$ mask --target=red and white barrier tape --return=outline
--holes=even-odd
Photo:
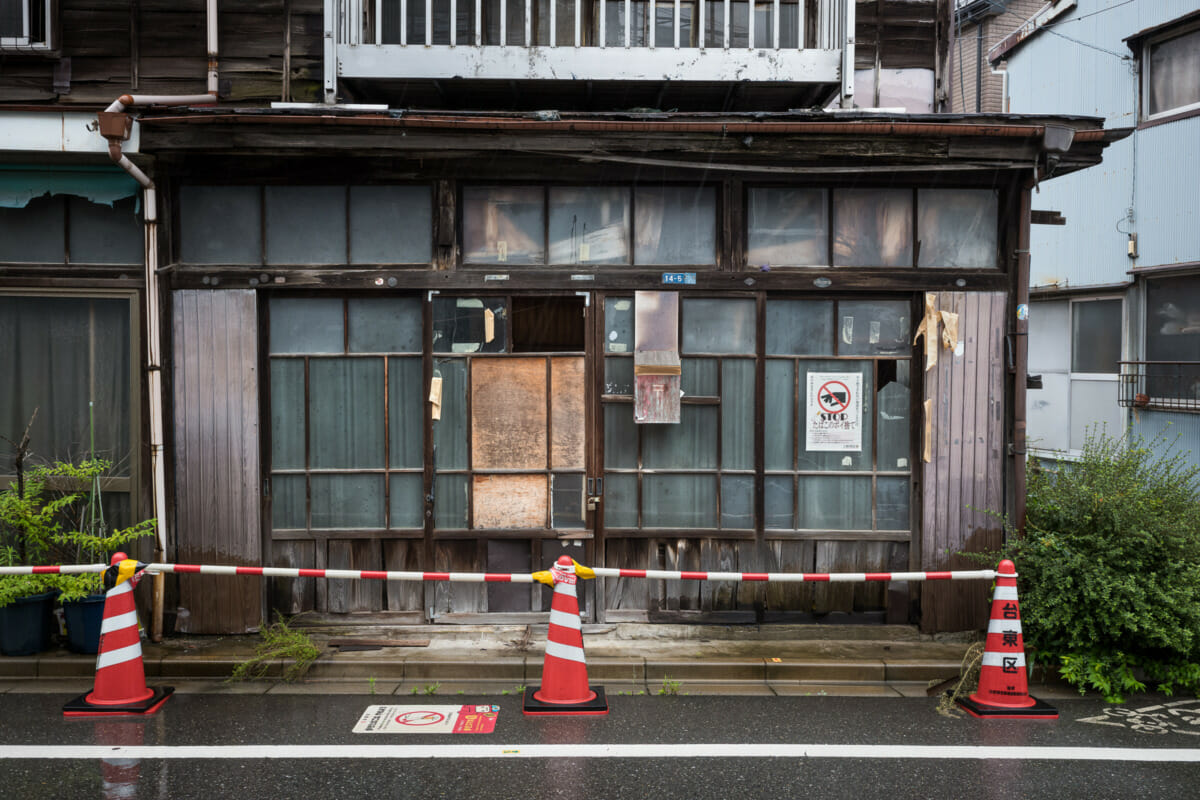
[[[970,580],[994,580],[997,574],[994,570],[857,573],[785,573],[781,572],[749,573],[619,569],[598,567],[580,570],[579,577],[597,577],[746,582],[840,582],[847,583],[902,581]],[[144,571],[182,574],[233,575],[291,578],[305,577],[356,580],[473,582],[478,583],[532,583],[538,579],[532,574],[346,570],[149,563]],[[88,565],[32,566],[0,567],[0,575],[101,573],[108,569],[108,564]]]

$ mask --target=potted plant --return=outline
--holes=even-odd
[[[0,551],[0,562],[11,565],[86,563],[106,563],[110,555],[135,539],[154,534],[156,520],[147,520],[126,528],[109,531],[100,511],[99,479],[112,465],[103,459],[89,459],[76,464],[58,462],[20,473],[16,483],[0,492],[0,532],[7,540]],[[70,648],[79,652],[97,653],[104,598],[101,573],[89,574],[0,576],[0,649],[7,655],[29,655],[45,649],[48,643],[49,611],[56,595],[62,600]],[[71,491],[90,482],[91,492]]]

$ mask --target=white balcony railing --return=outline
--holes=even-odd
[[[325,0],[325,86],[327,102],[333,102],[339,78],[657,81],[812,83],[840,85],[843,106],[853,94],[854,0]]]

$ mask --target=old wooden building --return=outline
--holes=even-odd
[[[35,406],[43,456],[80,453],[88,399],[98,402],[104,450],[117,463],[106,490],[115,515],[160,517],[159,556],[180,562],[527,573],[566,553],[595,566],[736,571],[872,571],[963,567],[959,553],[997,548],[1003,534],[995,512],[1020,515],[1024,471],[1025,303],[1030,195],[1038,181],[1098,164],[1105,144],[1121,136],[1090,117],[944,115],[950,0],[681,1],[603,0],[261,0],[256,2],[16,0],[0,23],[0,376],[0,435],[16,438]],[[590,621],[907,623],[936,632],[980,627],[986,617],[985,586],[750,584],[600,580],[585,584],[583,611]],[[542,586],[336,582],[184,576],[157,593],[169,631],[226,632],[253,629],[273,607],[347,623],[544,621],[551,596]]]

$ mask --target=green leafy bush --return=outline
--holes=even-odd
[[[256,647],[254,655],[236,666],[229,681],[265,678],[273,666],[283,664],[281,678],[286,682],[296,681],[304,675],[313,661],[320,655],[321,650],[305,632],[291,629],[282,614],[276,612],[277,618],[275,623],[264,625],[260,632],[261,641]]]
[[[21,480],[0,491],[0,564],[8,566],[107,562],[112,554],[136,539],[155,534],[156,520],[146,520],[126,528],[108,530],[101,519],[98,524],[88,513],[99,501],[97,488],[93,488],[91,497],[78,487],[90,485],[96,487],[100,477],[110,469],[111,463],[102,459],[89,459],[76,464],[59,462],[25,471]],[[0,607],[20,598],[53,590],[61,591],[60,599],[70,601],[103,591],[101,574],[0,576]]]
[[[1078,461],[1045,466],[1029,463],[1025,537],[1011,537],[1004,553],[1017,564],[1025,641],[1040,662],[1059,665],[1063,678],[1083,691],[1092,687],[1112,702],[1123,702],[1126,693],[1150,688],[1167,694],[1200,687],[1200,472],[1169,446],[1161,457],[1154,453],[1164,443],[1160,437],[1148,443],[1138,437],[1114,438],[1093,430]]]

